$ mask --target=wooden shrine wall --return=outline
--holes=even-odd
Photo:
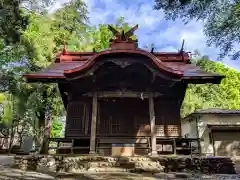
[[[99,110],[97,128],[97,135],[106,135],[106,136],[110,135],[115,136],[135,136],[137,135],[142,136],[146,136],[150,135],[150,131],[148,111],[148,99],[143,100],[135,98],[110,98],[106,99],[99,100],[99,106],[98,108]]]
[[[66,124],[65,131],[65,137],[72,137],[85,136],[89,136],[90,132],[91,120],[91,103],[88,101],[81,100],[77,101],[71,101],[68,103],[67,112]]]
[[[156,131],[156,135],[159,136],[166,137],[173,136],[177,136],[181,135],[180,129],[181,130],[180,111],[180,106],[177,100],[157,100],[159,101],[155,101],[155,105]]]
[[[111,98],[107,99],[99,99],[98,102],[97,132],[97,135],[104,136],[151,136],[150,131],[150,125],[149,112],[148,99],[128,98]],[[67,118],[65,134],[66,137],[88,136],[90,135],[91,119],[91,98],[87,100],[70,101],[68,105],[67,112]],[[157,136],[176,136],[180,135],[180,107],[177,101],[171,100],[159,100],[155,102],[156,130]]]

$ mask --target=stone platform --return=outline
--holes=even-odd
[[[148,157],[150,156],[142,157],[117,157],[95,156],[84,156],[62,155],[36,155],[34,156],[31,155],[27,156],[15,156],[14,161],[13,167],[18,168],[24,170],[29,170],[45,172],[51,173],[72,173],[95,172],[148,172],[152,173],[167,172],[192,172],[208,174],[235,174],[234,164],[230,158],[222,157],[202,157],[198,156],[194,157],[182,156],[168,156]]]

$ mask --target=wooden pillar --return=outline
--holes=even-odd
[[[176,149],[176,138],[173,138],[173,154],[176,155],[177,154]]]
[[[93,93],[92,107],[92,111],[91,126],[91,130],[90,145],[90,150],[89,154],[95,154],[96,152],[96,132],[97,116],[97,94],[95,93]]]
[[[150,119],[151,135],[151,146],[152,148],[151,155],[157,155],[156,146],[156,136],[155,121],[155,115],[154,104],[153,93],[150,92],[149,95],[149,115]]]

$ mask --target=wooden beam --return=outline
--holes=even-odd
[[[152,149],[151,151],[151,155],[157,155],[156,146],[156,135],[155,120],[155,116],[154,103],[154,99],[153,94],[151,91],[149,94],[149,115],[150,119],[151,133],[151,145]]]
[[[96,132],[97,116],[97,94],[95,93],[93,93],[92,107],[92,111],[91,126],[91,130],[90,145],[90,150],[89,154],[95,154],[96,152]]]
[[[101,91],[103,92],[98,92],[97,94],[98,98],[104,98],[117,97],[122,98],[120,97],[125,98],[135,98],[148,99],[149,97],[149,93],[147,92],[142,92],[126,91]],[[152,94],[153,97],[158,97],[162,95],[161,93],[157,92],[153,93]],[[93,97],[93,93],[87,93],[82,96],[84,96]]]

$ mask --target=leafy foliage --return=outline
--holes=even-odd
[[[234,51],[234,45],[240,43],[240,1],[236,0],[232,1],[233,0],[225,0],[221,1],[217,0],[170,0],[172,1],[166,0],[155,0],[156,4],[154,9],[163,10],[165,14],[167,19],[175,20],[177,18],[181,18],[184,22],[188,22],[188,21],[193,19],[200,20],[204,20],[205,29],[204,31],[208,38],[208,45],[212,45],[221,48],[221,57],[228,55],[231,55],[234,60],[240,56],[240,51]]]
[[[211,72],[215,72],[225,76],[225,77],[219,85],[218,84],[190,85],[188,87],[182,109],[182,116],[184,116],[191,113],[197,109],[213,108],[234,109],[240,109],[240,83],[239,85],[240,77],[240,72],[233,69],[227,67],[221,63],[210,61],[207,57],[203,57],[200,59],[192,61],[200,67],[205,70]]]
[[[56,12],[52,14],[48,13],[40,13],[36,10],[31,12],[27,11],[28,19],[28,25],[26,29],[22,29],[20,36],[20,42],[12,42],[7,45],[5,39],[0,39],[1,63],[1,71],[0,78],[1,84],[0,88],[1,92],[5,92],[11,95],[12,98],[7,101],[14,106],[13,107],[10,112],[10,114],[6,111],[10,108],[4,107],[4,112],[2,117],[10,122],[11,120],[19,122],[21,121],[27,122],[33,125],[37,121],[41,132],[44,125],[46,113],[47,114],[51,113],[51,117],[55,119],[65,113],[61,97],[55,85],[47,85],[39,83],[37,84],[29,84],[22,78],[22,74],[27,72],[36,71],[49,65],[52,61],[55,55],[54,55],[61,47],[63,40],[76,39],[80,40],[80,30],[82,34],[87,27],[84,23],[86,19],[86,6],[79,0],[72,0],[70,3],[66,4]],[[75,31],[70,33],[66,27],[79,30],[78,32]],[[56,119],[53,125],[58,131],[60,127],[56,125]],[[47,109],[51,103],[53,105],[51,110]],[[37,136],[41,136],[40,131]],[[12,27],[17,28],[15,24]],[[17,46],[19,50],[15,50]],[[8,64],[14,62],[16,64]],[[5,38],[10,38],[10,35]]]
[[[29,11],[27,13],[31,13],[32,10],[36,12],[42,12],[51,1],[52,0],[0,0],[0,14],[1,12],[0,21],[0,38],[3,39],[6,44],[12,44],[19,43],[22,32],[23,31],[27,28],[28,22],[28,15],[23,12]]]
[[[57,121],[56,117],[53,121],[51,133],[51,137],[56,137],[56,138],[61,136],[61,134],[63,126],[59,121],[58,119]]]

